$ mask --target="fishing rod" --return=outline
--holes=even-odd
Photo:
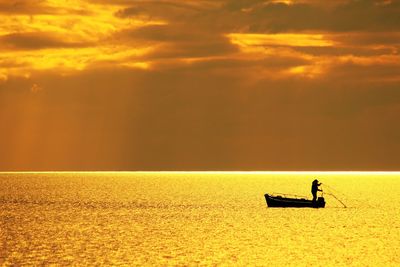
[[[344,196],[346,196],[346,195],[342,193],[328,185],[324,183],[323,185],[325,186],[323,187],[327,187],[330,191],[333,191]]]
[[[334,194],[325,192],[325,194],[331,195],[333,197],[345,207],[343,208],[347,208],[347,207],[341,200],[337,198]]]
[[[344,201],[342,201],[332,193],[330,192],[324,192],[324,193],[332,196],[333,197],[345,207],[343,208],[347,208],[347,206],[342,202]],[[323,185],[329,188],[328,189],[331,191],[334,191],[340,194],[342,194],[336,190],[325,184]]]
[[[335,192],[335,194],[338,194],[342,196],[347,200],[351,200],[356,201],[359,203],[361,203],[367,207],[373,207],[373,206],[364,200],[358,199],[354,199],[343,193],[339,191],[324,183],[324,187],[329,188],[327,189],[331,192],[325,194],[331,195],[340,202],[344,206],[346,205],[336,197],[331,191]]]

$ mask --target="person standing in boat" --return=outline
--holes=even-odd
[[[318,187],[323,184],[321,182],[320,184],[316,178],[312,183],[311,192],[313,196],[313,200],[311,201],[316,202],[317,198],[317,193],[318,191],[322,191],[322,190],[318,188]]]

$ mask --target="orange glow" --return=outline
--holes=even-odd
[[[314,78],[324,73],[325,69],[321,65],[317,64],[313,65],[307,66],[302,66],[294,67],[290,68],[287,73],[290,75],[290,74],[304,77],[309,78]]]
[[[294,46],[305,47],[309,46],[318,47],[333,46],[334,42],[327,39],[324,35],[320,34],[256,34],[246,34],[234,33],[228,35],[232,43],[241,46],[239,47],[256,46]]]
[[[264,0],[258,1],[205,0],[0,0],[0,122],[5,130],[0,131],[0,169],[75,169],[193,170],[308,169],[335,169],[365,166],[369,169],[398,168],[400,149],[398,119],[400,112],[399,84],[400,80],[400,7],[396,1],[382,0],[359,1],[351,0]]]
[[[288,5],[292,4],[295,2],[292,0],[273,0],[270,2],[275,3],[282,3]]]

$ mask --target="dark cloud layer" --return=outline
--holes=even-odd
[[[400,20],[398,14],[400,10],[400,3],[394,1],[387,4],[377,5],[377,1],[372,0],[358,1],[354,0],[331,8],[326,8],[305,4],[296,4],[292,5],[278,4],[271,4],[267,5],[262,8],[254,10],[250,16],[254,19],[255,23],[250,26],[252,30],[261,31],[268,30],[273,32],[286,31],[309,30],[332,31],[386,31],[399,30]]]
[[[0,48],[7,49],[23,49],[30,50],[52,48],[63,48],[86,47],[90,44],[87,43],[81,43],[67,42],[63,41],[60,36],[57,37],[49,33],[37,32],[26,32],[24,33],[17,33],[0,36]]]
[[[145,56],[147,58],[181,58],[200,57],[231,54],[238,51],[237,47],[231,44],[228,38],[224,36],[212,34],[196,29],[188,32],[186,28],[181,25],[153,25],[132,30],[128,30],[117,33],[114,37],[119,40],[123,39],[133,45],[141,44],[145,46],[151,44],[162,46],[162,49],[150,53]]]
[[[400,11],[400,2],[396,1],[387,2],[372,0],[366,0],[362,1],[352,0],[331,7],[329,3],[316,5],[311,3],[295,3],[290,5],[265,1],[249,1],[227,0],[221,1],[219,5],[209,8],[194,8],[189,4],[184,4],[180,1],[168,1],[160,3],[155,1],[124,1],[125,5],[131,3],[131,6],[121,9],[118,15],[127,17],[144,16],[160,18],[172,21],[180,20],[200,27],[208,27],[209,32],[217,30],[228,32],[237,31],[266,32],[279,32],[313,30],[326,31],[399,31],[400,19],[398,15]]]
[[[0,0],[0,13],[17,14],[45,14],[54,11],[54,9],[52,9],[43,5],[40,1],[28,0]]]
[[[90,12],[89,10],[79,9],[72,5],[67,1],[65,4],[68,6],[59,7],[54,4],[56,3],[50,3],[46,0],[0,0],[0,15],[9,15],[13,16],[20,15],[27,15],[31,16],[36,15],[40,15],[63,14],[67,13],[72,14],[89,14]]]

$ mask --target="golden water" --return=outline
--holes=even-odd
[[[289,266],[400,266],[400,174],[368,173],[35,173],[1,173],[0,181],[0,265],[129,265],[134,266],[163,265]],[[291,209],[267,208],[263,193],[281,192],[309,195],[311,182],[315,177],[335,190],[331,191],[349,207],[344,209],[333,197],[325,195],[328,206],[324,209]]]

